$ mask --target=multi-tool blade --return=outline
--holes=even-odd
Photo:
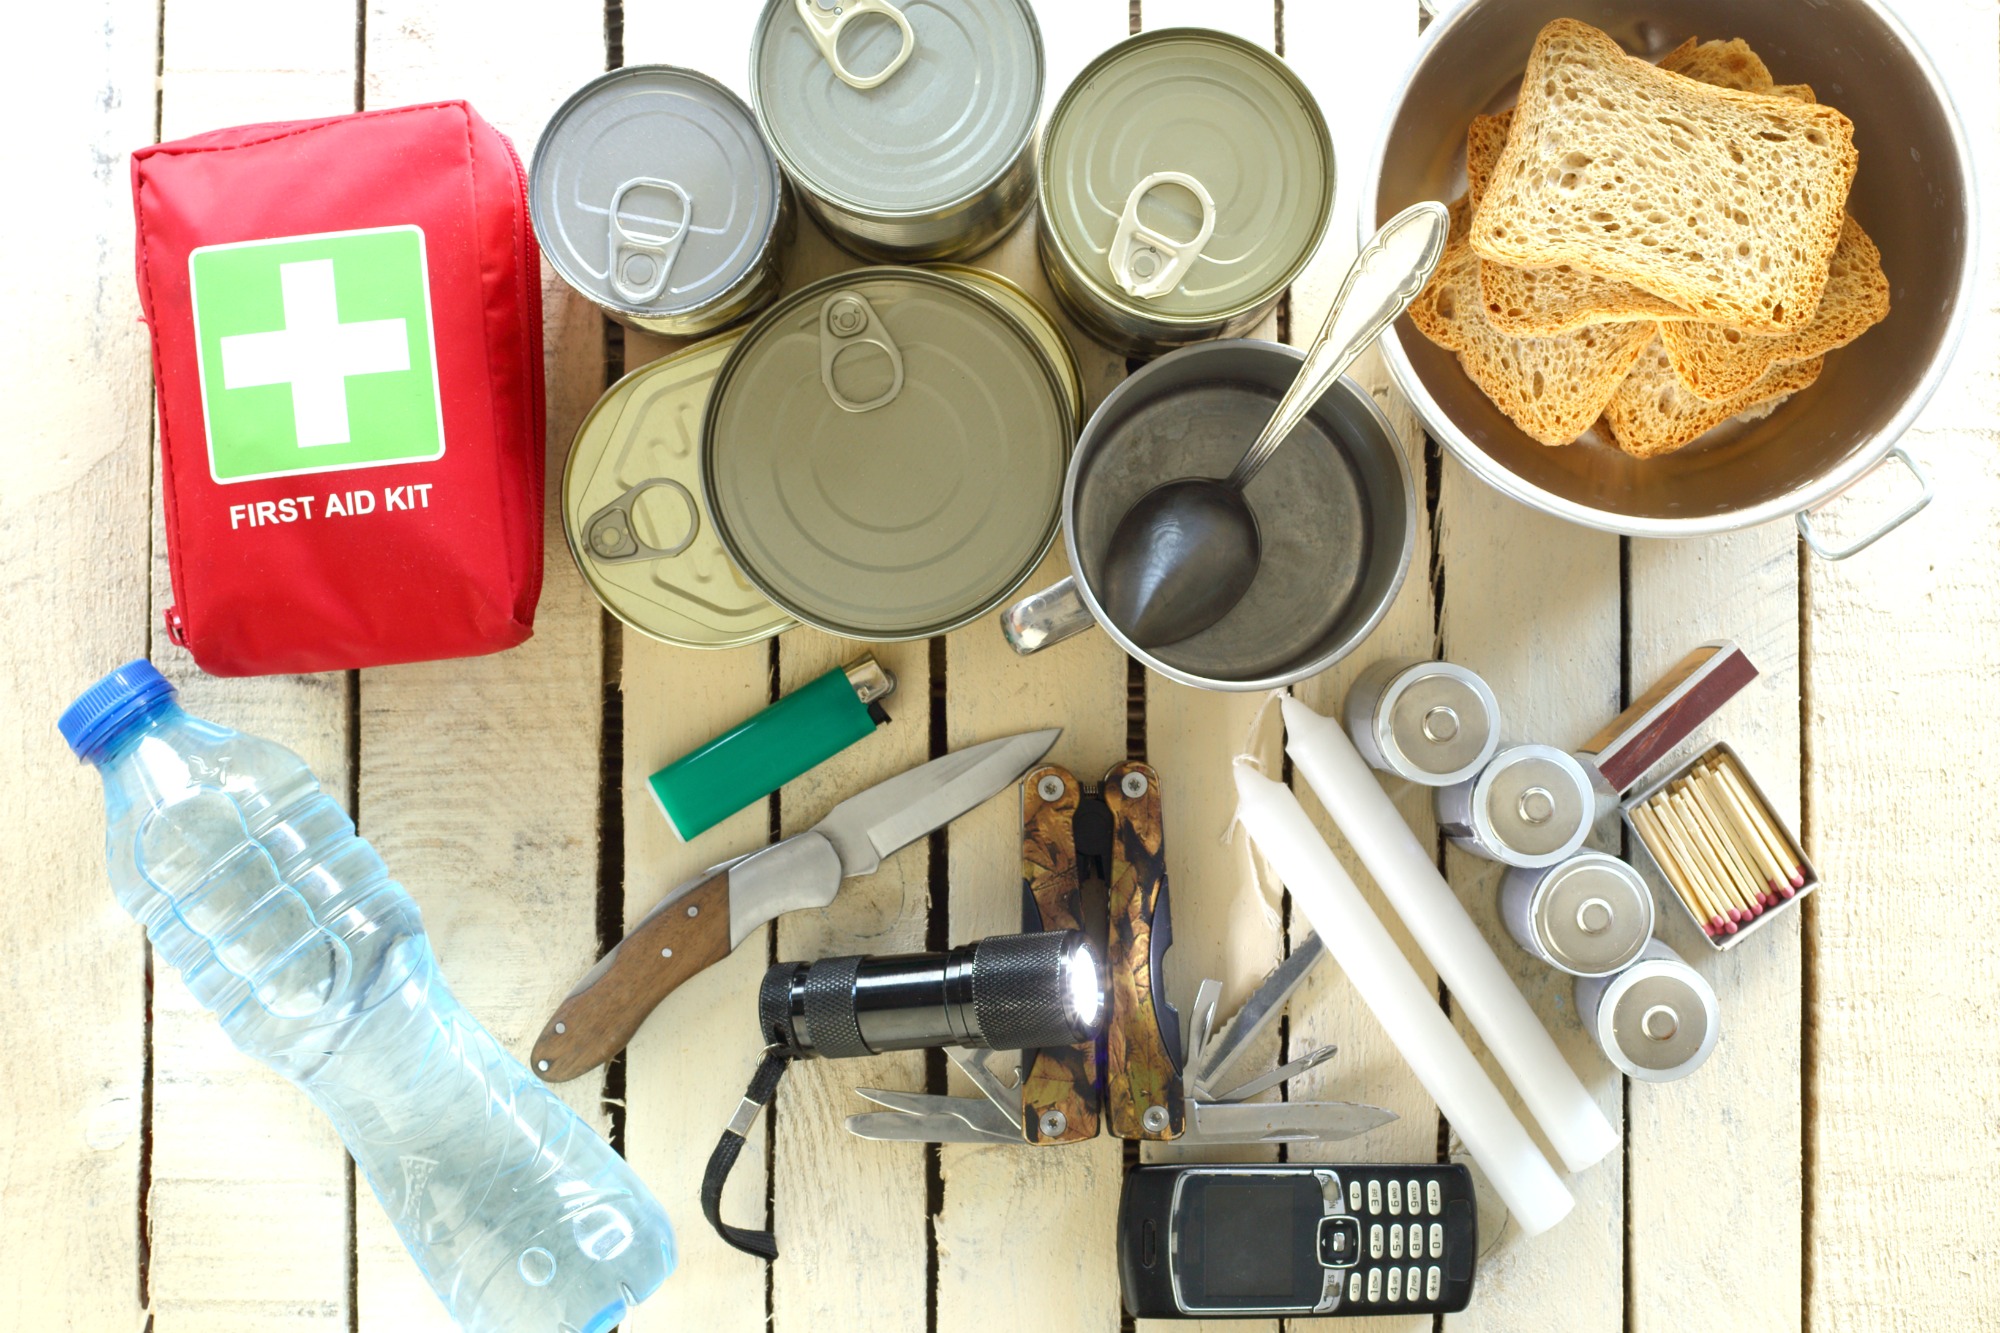
[[[1359,1134],[1397,1118],[1384,1108],[1341,1102],[1248,1101],[1334,1056],[1336,1048],[1324,1045],[1269,1071],[1233,1077],[1231,1071],[1282,1010],[1326,951],[1314,935],[1269,973],[1231,1020],[1217,1028],[1220,982],[1202,982],[1183,1044],[1180,1016],[1166,1000],[1164,961],[1172,942],[1157,775],[1140,763],[1116,765],[1096,793],[1084,792],[1072,774],[1049,765],[1028,774],[1023,783],[1024,928],[1093,928],[1093,904],[1105,905],[1111,1017],[1102,1041],[1094,1044],[1020,1053],[1020,1064],[1006,1076],[993,1070],[994,1052],[951,1049],[947,1054],[982,1094],[971,1098],[859,1088],[858,1093],[886,1110],[849,1117],[846,1127],[859,1137],[888,1140],[1043,1145],[1088,1140],[1106,1120],[1117,1137],[1222,1144],[1334,1141]]]

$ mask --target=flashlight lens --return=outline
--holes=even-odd
[[[1103,985],[1095,951],[1086,940],[1079,938],[1067,960],[1067,970],[1070,1006],[1080,1028],[1094,1031],[1098,1025],[1103,1003]]]

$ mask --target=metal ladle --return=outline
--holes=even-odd
[[[1416,298],[1441,260],[1450,227],[1446,206],[1426,201],[1397,214],[1366,243],[1347,275],[1324,325],[1306,352],[1296,376],[1261,433],[1226,479],[1186,478],[1166,482],[1143,495],[1119,521],[1105,558],[1103,603],[1107,616],[1139,646],[1150,649],[1183,641],[1215,625],[1242,599],[1256,576],[1261,558],[1261,536],[1242,490],[1348,367]]]

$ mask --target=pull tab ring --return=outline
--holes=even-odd
[[[1127,199],[1107,258],[1112,276],[1127,293],[1143,300],[1165,295],[1177,287],[1214,233],[1216,217],[1215,203],[1206,188],[1195,178],[1182,172],[1162,171],[1141,179]],[[1178,241],[1138,222],[1138,204],[1149,193],[1162,184],[1180,185],[1194,195],[1202,208],[1202,220],[1195,237]]]
[[[820,314],[820,361],[823,386],[836,405],[848,412],[863,413],[885,406],[898,396],[904,384],[904,367],[899,348],[890,338],[869,302],[856,291],[842,291],[831,294],[823,303]],[[834,376],[834,363],[841,352],[863,344],[875,346],[887,354],[892,366],[892,383],[884,393],[871,400],[859,402],[849,398],[838,388]]]
[[[830,11],[823,9],[813,0],[795,0],[795,7],[807,26],[808,33],[836,75],[851,87],[864,91],[877,87],[899,70],[913,52],[916,42],[912,26],[901,10],[886,0],[842,0]],[[895,57],[879,72],[868,76],[857,75],[846,66],[837,49],[839,37],[845,26],[855,18],[868,13],[879,14],[891,20],[901,31],[901,47]]]
[[[618,296],[636,305],[649,304],[664,292],[675,261],[692,224],[692,203],[688,192],[675,182],[659,178],[637,177],[626,181],[614,191],[609,208],[609,284]],[[629,192],[641,188],[657,189],[674,195],[681,204],[681,217],[677,227],[667,236],[631,230],[621,220],[622,203]],[[650,282],[640,288],[629,284],[624,277],[624,261],[631,256],[642,256],[653,260],[654,271]]]
[[[685,552],[693,543],[700,529],[700,511],[688,487],[673,478],[655,477],[640,482],[592,514],[584,523],[584,545],[593,560],[606,565],[675,558]],[[685,536],[674,546],[662,549],[651,546],[640,539],[633,514],[639,496],[654,488],[669,489],[680,497],[687,509],[687,528]]]

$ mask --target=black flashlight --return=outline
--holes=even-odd
[[[768,970],[758,993],[760,1026],[767,1041],[795,1056],[858,1057],[891,1050],[949,1046],[1022,1051],[1071,1045],[1091,1038],[1100,1027],[1105,1007],[1102,972],[1097,952],[1083,932],[1070,930],[992,937],[945,952],[875,957],[845,957],[776,964]]]

